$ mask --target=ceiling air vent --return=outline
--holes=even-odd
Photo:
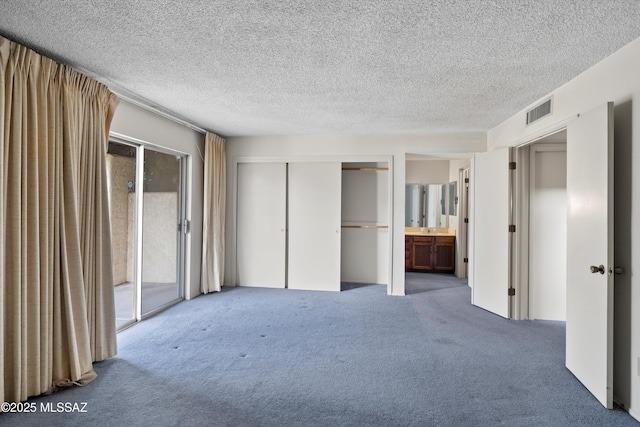
[[[552,110],[552,98],[550,98],[537,106],[531,109],[526,112],[526,124],[528,125],[546,116],[551,114]]]

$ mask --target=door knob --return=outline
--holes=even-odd
[[[605,267],[602,265],[598,266],[590,266],[590,269],[591,273],[596,273],[605,274]]]

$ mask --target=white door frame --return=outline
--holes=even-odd
[[[533,141],[518,146],[516,152],[517,165],[514,189],[514,217],[517,225],[513,251],[513,257],[515,261],[514,270],[514,286],[516,290],[515,310],[513,320],[529,320],[530,301],[529,297],[530,289],[530,273],[529,269],[531,236],[530,216],[532,187],[533,183],[532,179],[531,160],[534,152],[557,151],[566,151],[566,144],[555,144],[537,143],[548,135],[542,138],[537,138]],[[552,134],[563,132],[567,128],[562,128]]]
[[[469,243],[469,202],[468,198],[469,194],[470,166],[459,169],[458,188],[458,229],[456,263],[456,276],[460,278],[468,278]],[[463,261],[466,257],[467,262]]]
[[[512,255],[514,262],[512,266],[512,285],[515,290],[515,296],[513,304],[512,320],[529,320],[529,244],[530,178],[529,170],[530,154],[530,146],[556,133],[566,130],[567,123],[577,117],[577,115],[544,129],[523,140],[518,142],[514,145],[515,151],[516,171],[514,184],[512,188],[513,210],[513,216],[516,226],[516,231],[513,236]]]
[[[319,156],[308,155],[304,156],[234,156],[232,160],[231,183],[232,195],[231,193],[232,213],[230,220],[231,234],[226,242],[230,247],[227,253],[231,255],[229,265],[231,269],[231,286],[237,286],[237,221],[238,186],[237,167],[238,163],[259,163],[268,162],[301,163],[305,162],[310,163],[326,162],[359,163],[386,162],[388,166],[388,224],[389,228],[388,251],[388,273],[387,294],[392,295],[394,290],[393,275],[393,238],[395,233],[394,226],[394,196],[393,175],[394,155],[366,156]],[[404,228],[402,232],[404,236]]]

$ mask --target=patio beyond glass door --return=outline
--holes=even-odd
[[[108,146],[107,163],[107,170],[111,224],[112,255],[116,320],[117,329],[136,322],[136,302],[137,298],[136,275],[136,206],[137,157],[138,151],[136,146],[116,143],[110,141]]]
[[[182,178],[182,157],[144,148],[144,171],[142,225],[141,315],[144,316],[182,297],[180,276],[182,208],[181,198]]]

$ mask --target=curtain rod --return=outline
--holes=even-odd
[[[206,134],[208,131],[190,122],[154,107],[142,101],[136,99],[131,96],[125,95],[114,89],[110,89],[115,95],[124,100],[146,110],[154,113],[175,122],[199,133]]]
[[[97,75],[97,74],[83,67],[75,65],[67,65],[73,68],[107,86],[111,92],[120,98],[137,106],[193,130],[202,134],[206,134],[208,131],[184,119],[178,117],[170,113],[163,111],[156,107],[153,107],[149,101],[130,93],[129,91],[121,87],[117,84],[109,80]]]
[[[341,228],[345,228],[362,229],[386,229],[389,227],[386,225],[342,225]]]

